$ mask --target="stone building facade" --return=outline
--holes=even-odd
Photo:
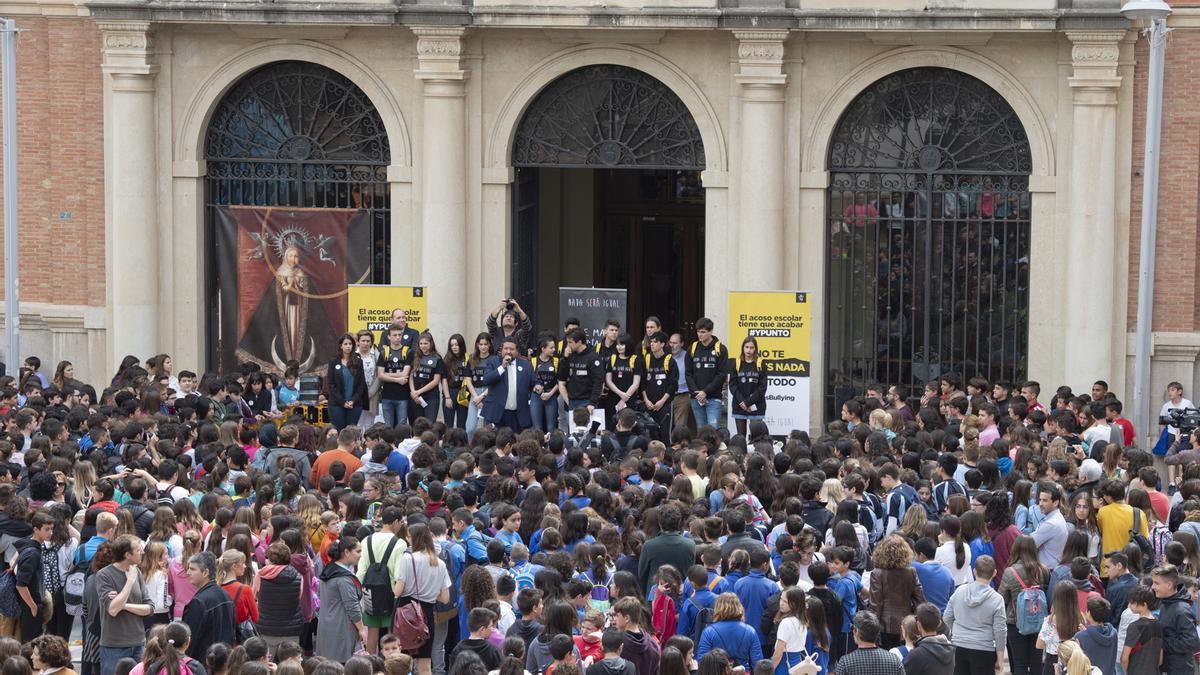
[[[684,326],[703,313],[723,332],[729,290],[794,289],[814,292],[813,420],[827,419],[845,389],[884,379],[918,382],[940,370],[982,371],[994,379],[1031,378],[1084,391],[1100,377],[1123,395],[1132,376],[1146,44],[1113,0],[666,0],[574,1],[550,7],[525,0],[268,2],[9,0],[0,11],[18,19],[23,350],[51,362],[71,358],[91,381],[104,381],[124,354],[171,353],[179,367],[211,368],[218,352],[211,204],[221,192],[208,139],[215,115],[250,77],[270,78],[278,64],[348,81],[373,108],[386,137],[386,154],[369,180],[386,198],[385,280],[429,288],[431,328],[440,343],[453,331],[471,336],[500,296],[525,298],[542,328],[558,326],[552,291],[561,284],[631,287],[630,333],[667,298],[683,307],[672,322]],[[1168,51],[1162,204],[1157,278],[1153,391],[1173,379],[1200,386],[1196,198],[1199,178],[1194,95],[1184,84],[1200,44],[1200,11],[1178,2]],[[641,117],[641,141],[614,138],[583,101],[631,88],[661,103],[672,124]],[[586,146],[544,151],[557,142]]]

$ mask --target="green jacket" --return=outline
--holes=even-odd
[[[654,582],[654,576],[662,565],[673,565],[685,579],[690,567],[696,563],[695,543],[680,532],[663,532],[644,543],[638,563],[638,576],[640,584],[648,593]]]

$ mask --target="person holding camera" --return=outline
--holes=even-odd
[[[1168,459],[1179,450],[1187,450],[1192,449],[1180,443],[1187,444],[1187,436],[1183,434],[1177,425],[1167,422],[1174,419],[1172,411],[1183,411],[1196,408],[1194,404],[1184,397],[1184,388],[1180,382],[1174,381],[1168,384],[1167,390],[1168,400],[1164,402],[1160,411],[1160,422],[1163,426],[1161,443],[1164,441],[1173,445],[1166,451]],[[1168,483],[1173,488],[1181,471],[1177,467],[1182,464],[1164,460],[1168,470]]]
[[[504,339],[511,338],[515,340],[519,355],[525,358],[530,352],[530,337],[533,331],[532,321],[517,301],[512,298],[507,298],[500,301],[497,306],[488,316],[485,322],[487,332],[492,336],[494,344],[501,344]]]

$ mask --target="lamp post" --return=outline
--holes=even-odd
[[[1145,32],[1149,41],[1148,86],[1147,96],[1142,208],[1138,278],[1138,298],[1136,322],[1134,384],[1134,428],[1147,439],[1151,424],[1149,393],[1150,381],[1150,357],[1152,346],[1152,313],[1159,177],[1159,162],[1165,45],[1167,29],[1166,20],[1172,9],[1164,0],[1130,0],[1122,6],[1121,13],[1131,20],[1149,22]]]

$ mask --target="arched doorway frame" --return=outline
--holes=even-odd
[[[583,66],[605,64],[629,67],[656,78],[679,97],[694,119],[704,145],[706,167],[703,173],[705,192],[705,238],[708,243],[725,241],[727,224],[728,157],[726,140],[716,111],[697,83],[679,67],[664,57],[648,50],[626,45],[591,44],[571,47],[548,56],[532,68],[511,91],[500,106],[484,146],[482,242],[505,241],[504,260],[510,260],[512,251],[511,186],[513,180],[512,147],[518,127],[528,107],[545,87],[560,77]],[[704,307],[718,325],[724,325],[725,303],[724,290],[729,287],[730,275],[724,259],[706,261]],[[483,268],[478,287],[470,289],[471,304],[483,310],[484,289],[511,288],[510,265],[490,265]]]
[[[1031,194],[1031,247],[1030,286],[1036,288],[1052,288],[1055,277],[1052,260],[1046,254],[1055,249],[1056,228],[1052,227],[1056,211],[1056,149],[1046,116],[1054,107],[1043,108],[1017,76],[999,64],[979,54],[958,47],[905,47],[881,53],[861,63],[832,87],[803,134],[799,191],[801,240],[824,251],[827,232],[826,191],[829,186],[828,151],[839,119],[853,101],[877,81],[899,71],[920,67],[938,67],[959,71],[985,81],[1013,108],[1025,129],[1033,157],[1028,189]],[[1031,344],[1051,344],[1054,308],[1047,303],[1033,303],[1029,308],[1029,339]],[[799,266],[798,288],[823,289],[827,270],[825,256],[806,256],[807,264]],[[1056,362],[1062,354],[1050,349],[1030,351],[1027,370],[1032,374],[1057,372]],[[811,368],[814,392],[825,392],[826,356],[822,348],[814,347]],[[823,396],[812,396],[811,418],[817,428],[824,419]],[[826,315],[821,311],[813,314],[813,336],[825,335]]]
[[[227,93],[245,76],[263,66],[280,61],[305,61],[324,66],[344,76],[359,87],[379,112],[387,134],[391,155],[387,172],[391,205],[391,236],[393,244],[411,238],[414,226],[412,184],[412,149],[410,133],[393,89],[385,84],[376,72],[348,52],[311,40],[272,40],[239,50],[217,64],[190,94],[172,138],[170,211],[173,227],[164,228],[165,248],[177,259],[193,259],[196,264],[167,266],[170,276],[162,281],[176,289],[176,301],[164,313],[164,319],[171,328],[172,354],[186,363],[206,363],[205,328],[205,272],[208,262],[205,246],[204,182],[207,169],[204,159],[204,142],[211,117]],[[391,261],[392,279],[399,280],[412,261],[396,254]]]

